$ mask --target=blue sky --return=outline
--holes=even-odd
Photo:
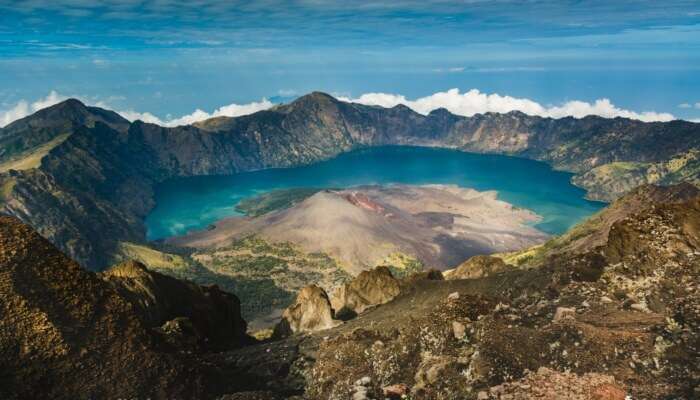
[[[23,99],[30,105],[55,90],[56,98],[76,96],[91,103],[152,115],[164,120],[190,114],[197,108],[212,113],[221,106],[290,98],[316,89],[357,100],[365,93],[395,94],[388,105],[400,98],[435,100],[434,94],[458,88],[462,94],[476,88],[482,94],[499,94],[499,98],[489,98],[488,110],[500,110],[502,98],[528,99],[542,106],[546,115],[560,115],[551,109],[579,100],[592,105],[598,99],[608,98],[618,109],[672,114],[675,118],[700,119],[700,3],[696,1],[443,1],[439,0],[351,1],[320,0],[288,1],[129,0],[117,2],[93,0],[0,0],[0,112],[14,111]],[[457,110],[480,110],[472,103],[480,99],[471,95],[468,106],[461,104]],[[380,103],[376,97],[365,97],[366,102]]]

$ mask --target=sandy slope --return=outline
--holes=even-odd
[[[498,200],[495,192],[483,192],[444,185],[409,186],[404,184],[383,186],[364,186],[338,191],[321,191],[289,209],[275,211],[255,218],[230,218],[218,222],[213,229],[196,232],[169,240],[172,244],[198,248],[223,246],[235,238],[254,233],[273,241],[292,241],[308,251],[323,251],[339,259],[349,271],[354,273],[378,263],[395,252],[414,256],[430,267],[447,268],[455,265],[472,255],[519,249],[545,241],[546,235],[526,224],[539,220],[538,216],[529,211],[515,208],[508,203]]]

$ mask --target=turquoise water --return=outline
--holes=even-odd
[[[202,229],[220,219],[240,214],[234,208],[241,199],[276,189],[299,187],[316,187],[343,188],[357,185],[398,183],[409,184],[455,184],[462,187],[480,190],[496,190],[500,199],[535,212],[544,218],[536,227],[548,233],[558,234],[600,209],[605,204],[584,199],[585,192],[570,183],[571,174],[552,170],[546,163],[508,156],[475,154],[446,149],[415,147],[378,147],[346,153],[330,160],[303,167],[283,169],[272,169],[226,176],[207,176],[172,179],[156,186],[156,207],[146,219],[148,239],[153,240],[184,233],[194,229]]]

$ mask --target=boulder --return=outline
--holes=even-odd
[[[553,318],[553,322],[558,322],[562,321],[566,319],[575,319],[576,312],[576,308],[562,307],[557,307]]]
[[[219,290],[217,286],[202,286],[186,281],[179,280],[147,269],[142,263],[129,260],[113,267],[101,274],[102,279],[110,284],[127,300],[132,304],[137,314],[152,328],[158,328],[172,320],[185,319],[192,328],[191,333],[198,339],[201,346],[211,349],[225,349],[237,347],[247,342],[249,338],[246,333],[247,325],[241,316],[240,301],[235,295]],[[186,328],[183,332],[189,332]]]
[[[407,385],[403,383],[386,386],[382,389],[384,397],[390,399],[401,399],[406,397],[409,393],[409,389]]]
[[[489,276],[496,273],[510,269],[512,267],[505,263],[501,258],[484,255],[478,255],[470,258],[461,264],[449,274],[450,275],[446,278],[451,280],[462,279],[475,279]]]
[[[428,269],[430,270],[414,273],[409,275],[405,277],[401,280],[403,285],[408,286],[416,283],[420,281],[430,280],[433,281],[441,281],[445,279],[441,271],[436,269]]]
[[[333,310],[327,294],[323,289],[315,285],[310,285],[303,288],[299,293],[294,303],[287,308],[283,313],[281,321],[277,324],[274,330],[273,337],[279,338],[289,336],[295,333],[312,332],[332,328],[340,323],[333,319]]]
[[[334,309],[337,310],[338,318],[344,319],[348,316],[353,316],[361,313],[371,306],[387,303],[394,298],[400,293],[400,284],[398,280],[394,278],[388,268],[380,266],[374,269],[362,272],[350,282],[338,288],[335,292],[331,301]]]

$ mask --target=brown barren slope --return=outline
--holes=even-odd
[[[0,216],[0,398],[7,399],[52,398],[72,399],[93,398],[195,398],[200,393],[198,372],[171,355],[155,351],[154,338],[130,305],[106,282],[57,251],[54,246],[14,218]]]

